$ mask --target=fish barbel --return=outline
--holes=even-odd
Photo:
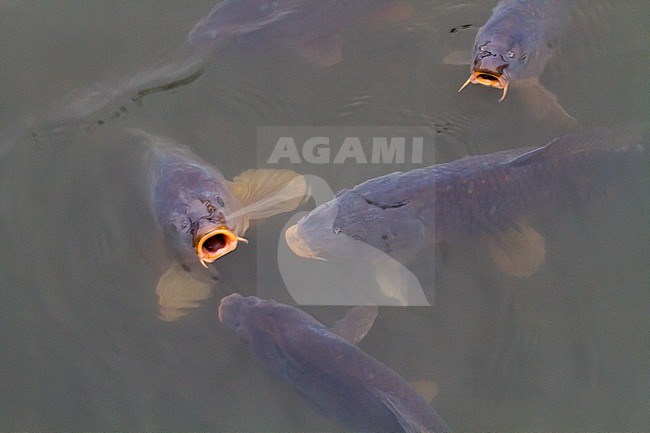
[[[502,0],[494,7],[492,16],[478,31],[471,55],[470,76],[460,88],[458,93],[471,83],[503,90],[499,102],[503,101],[511,88],[516,87],[526,102],[527,106],[537,120],[552,120],[572,127],[577,121],[559,103],[556,95],[549,91],[540,83],[539,78],[545,67],[547,60],[555,54],[559,43],[572,19],[573,11],[573,3],[565,0]],[[457,53],[450,53],[444,60],[450,63],[459,63],[454,59],[462,57]]]
[[[471,83],[504,90],[500,102],[505,98],[511,81],[538,77],[544,69],[546,61],[553,55],[558,39],[570,21],[570,2],[563,0],[501,0],[496,6],[490,19],[480,28],[476,37],[472,55],[471,76],[458,91]]]
[[[266,218],[279,213],[293,210],[309,197],[309,189],[303,177],[290,170],[272,170],[268,169],[248,170],[235,177],[232,182],[226,180],[220,172],[196,155],[188,148],[163,137],[157,137],[140,130],[131,130],[134,135],[144,138],[148,168],[148,189],[152,213],[178,263],[165,274],[159,282],[157,292],[165,294],[165,299],[173,299],[178,290],[191,285],[185,274],[189,272],[192,278],[201,280],[202,269],[236,249],[240,242],[248,242],[243,237],[252,220]],[[205,293],[205,289],[199,284],[199,293]]]

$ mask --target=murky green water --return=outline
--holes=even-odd
[[[177,323],[160,322],[154,286],[170,262],[150,214],[143,187],[142,149],[119,137],[123,128],[135,127],[185,143],[229,177],[258,164],[266,151],[257,146],[258,126],[343,125],[413,125],[435,138],[435,163],[466,155],[546,143],[561,132],[557,126],[531,122],[523,100],[512,97],[498,105],[498,92],[475,86],[455,93],[467,77],[467,67],[442,65],[442,58],[450,51],[470,48],[477,28],[490,16],[491,3],[417,2],[417,19],[401,27],[369,29],[347,35],[343,63],[324,69],[311,66],[286,50],[238,49],[224,52],[210,62],[202,76],[190,85],[151,95],[139,107],[124,97],[88,116],[89,122],[35,139],[31,134],[71,113],[64,109],[90,89],[122,91],[163,64],[172,65],[163,79],[183,70],[185,38],[196,22],[210,11],[213,2],[0,2],[0,366],[0,430],[253,431],[325,431],[334,428],[309,409],[289,386],[267,375],[215,316],[221,291],[252,294],[264,286],[264,296],[291,301],[272,260],[258,267],[262,235],[278,231],[290,216],[280,216],[250,231],[251,244],[217,261],[223,275],[217,295]],[[648,189],[620,193],[584,208],[561,209],[545,229],[549,260],[536,276],[518,280],[501,275],[479,251],[450,249],[436,255],[435,307],[381,309],[377,324],[360,347],[411,380],[433,380],[440,389],[432,404],[454,431],[561,431],[648,430],[650,398],[650,297],[650,234]],[[649,120],[650,6],[640,2],[601,2],[583,26],[572,26],[557,57],[549,62],[541,80],[583,127]],[[334,191],[404,167],[393,164],[345,166],[301,164],[293,169],[323,177]],[[343,307],[305,307],[318,318],[330,324],[343,313]],[[128,112],[113,120],[122,102]],[[451,33],[450,29],[467,24],[471,28]],[[428,264],[420,264],[419,274],[426,274]],[[638,183],[648,185],[648,172]]]

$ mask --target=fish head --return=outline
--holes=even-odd
[[[239,241],[246,241],[240,237],[248,227],[248,216],[239,212],[241,204],[232,192],[232,185],[214,168],[192,153],[190,149],[165,138],[153,136],[141,130],[130,130],[134,135],[142,137],[147,147],[144,157],[146,162],[149,187],[151,210],[169,246],[178,260],[187,268],[196,263],[196,257],[204,267],[236,248]]]
[[[290,249],[297,255],[301,257],[327,260],[329,251],[336,250],[337,245],[340,241],[340,233],[333,224],[338,214],[338,204],[334,201],[330,201],[322,204],[298,221],[298,223],[288,228],[285,234],[285,238]]]
[[[287,340],[292,340],[295,336],[300,341],[300,333],[311,327],[324,327],[318,322],[306,313],[296,308],[271,300],[264,300],[254,296],[244,297],[236,292],[222,299],[218,311],[219,321],[233,331],[249,350],[257,355],[268,365],[281,367],[286,365]]]
[[[284,19],[288,15],[292,13],[305,0],[226,0],[215,6],[208,16],[199,21],[189,35],[190,42],[196,44],[214,41],[218,39],[228,39],[240,37],[256,32]]]
[[[469,84],[478,84],[503,90],[503,94],[499,102],[505,99],[510,83],[520,67],[528,62],[529,54],[522,49],[516,41],[508,38],[506,42],[487,40],[477,42],[474,48],[470,77],[468,79],[459,90],[459,91]]]
[[[247,344],[251,341],[252,337],[250,324],[248,320],[251,310],[254,310],[256,305],[263,301],[256,297],[244,297],[237,293],[235,293],[223,298],[218,309],[218,315],[220,322],[227,326]]]
[[[278,310],[292,310],[293,308],[277,302],[273,300],[264,300],[255,296],[244,297],[238,293],[234,293],[223,298],[218,309],[218,314],[220,322],[227,326],[246,342],[250,342],[254,338],[254,334],[273,328],[283,313]],[[286,319],[288,313],[284,313]]]
[[[228,221],[227,214],[227,209],[221,195],[215,194],[205,194],[185,201],[185,208],[171,224],[178,234],[183,245],[192,245],[192,250],[204,267],[237,248],[239,241],[246,241],[239,236],[240,230],[236,221]]]
[[[365,243],[367,236],[367,229],[361,221],[355,220],[353,216],[346,217],[342,212],[349,212],[357,216],[365,206],[363,200],[355,200],[355,196],[347,197],[349,190],[343,190],[332,200],[322,204],[313,210],[286,231],[285,236],[288,245],[296,255],[306,258],[325,260],[333,258],[350,259],[364,255]]]
[[[388,200],[384,202],[377,202],[352,190],[342,190],[332,201],[322,204],[293,226],[288,229],[285,235],[288,244],[294,253],[305,258],[327,259],[333,257],[344,259],[368,258],[379,257],[386,254],[398,258],[420,246],[424,238],[423,226],[416,216],[412,214],[405,201]]]

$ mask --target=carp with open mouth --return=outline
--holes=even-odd
[[[293,210],[309,196],[309,190],[304,177],[290,170],[253,169],[245,171],[230,182],[226,180],[220,172],[185,147],[165,138],[150,135],[141,130],[130,130],[136,135],[143,137],[147,146],[148,180],[151,209],[168,245],[178,261],[159,281],[157,289],[161,304],[170,304],[174,307],[185,308],[196,306],[196,301],[212,292],[205,288],[212,283],[201,270],[225,255],[235,250],[240,242],[248,242],[243,237],[251,220],[267,218],[276,214]],[[187,296],[193,286],[201,296]]]
[[[538,80],[545,67],[547,60],[554,55],[559,41],[571,21],[571,2],[564,0],[501,0],[494,9],[491,18],[478,30],[471,57],[471,75],[460,88],[459,92],[471,83],[495,88],[503,91],[499,102],[504,100],[512,83],[517,82],[517,86],[532,94],[528,98],[532,103],[545,105],[538,108],[538,112],[558,111],[569,120],[576,121],[559,104],[555,95],[544,88]]]

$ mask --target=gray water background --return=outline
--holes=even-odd
[[[466,66],[443,65],[441,59],[451,50],[471,48],[476,29],[491,15],[489,3],[418,2],[417,24],[407,28],[362,32],[347,40],[343,64],[317,69],[285,51],[235,50],[211,61],[205,73],[191,85],[145,98],[141,107],[127,106],[129,113],[85,132],[82,127],[32,139],[39,124],[66,113],[53,108],[69,93],[107,86],[117,88],[139,72],[170,62],[178,71],[185,60],[177,55],[194,24],[212,8],[213,2],[4,2],[0,2],[0,326],[0,430],[251,431],[322,431],[334,428],[305,405],[289,386],[269,376],[215,317],[220,293],[178,322],[160,322],[154,285],[170,261],[149,212],[143,185],[142,149],[121,136],[123,128],[136,127],[186,144],[229,177],[258,164],[257,127],[261,125],[418,125],[435,135],[437,163],[472,154],[547,143],[560,129],[531,121],[523,101],[511,96],[498,105],[498,91],[472,86],[457,94],[468,73]],[[440,389],[432,404],[455,431],[557,431],[650,430],[650,339],[650,235],[647,193],[615,198],[586,208],[565,209],[546,232],[549,260],[536,276],[519,280],[500,275],[479,250],[446,251],[437,267],[435,308],[381,308],[377,324],[360,346],[411,381],[434,380]],[[649,120],[650,5],[640,2],[600,2],[587,26],[571,28],[557,57],[549,62],[541,80],[583,127]],[[291,301],[278,275],[258,271],[256,233],[280,229],[288,217],[279,216],[249,232],[250,244],[219,260],[222,291],[254,294],[261,284],[278,300]],[[317,168],[335,191],[400,167],[389,165],[345,168]],[[342,307],[305,307],[320,320],[330,324],[344,313]],[[107,119],[116,106],[89,117]],[[470,23],[470,29],[450,33],[451,28]]]

